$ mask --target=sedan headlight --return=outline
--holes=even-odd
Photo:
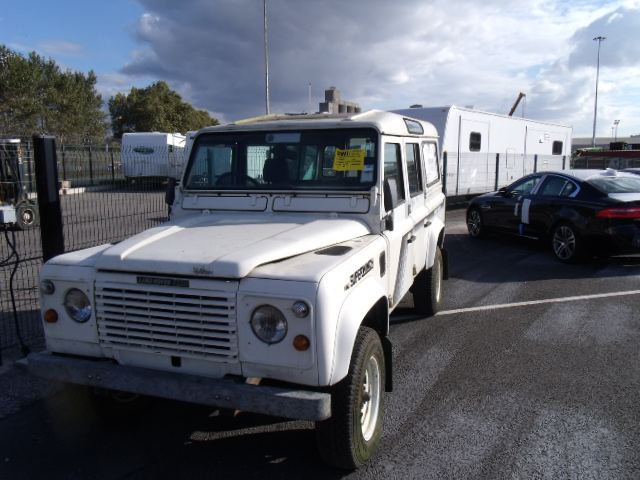
[[[72,288],[66,292],[64,300],[64,306],[67,313],[74,321],[81,323],[88,321],[91,316],[92,308],[88,297],[79,289]]]
[[[254,334],[262,341],[268,344],[274,344],[280,342],[286,336],[288,325],[284,315],[278,308],[268,305],[263,305],[256,308],[252,313],[250,323]]]

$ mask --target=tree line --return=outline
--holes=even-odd
[[[62,143],[101,143],[110,137],[119,138],[126,132],[145,131],[184,132],[219,123],[208,112],[196,109],[185,101],[162,80],[144,88],[131,88],[129,93],[118,93],[107,101],[109,116],[103,109],[103,98],[96,90],[97,76],[92,70],[87,73],[62,69],[51,59],[47,59],[34,52],[24,56],[0,44],[0,137],[16,136],[25,138],[37,133],[54,135]]]

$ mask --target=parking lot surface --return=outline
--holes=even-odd
[[[379,454],[365,469],[349,474],[324,467],[316,453],[312,425],[241,413],[235,416],[204,407],[159,401],[135,419],[119,422],[100,420],[75,390],[40,383],[10,369],[0,376],[0,476],[0,478],[234,478],[627,478],[640,478],[640,258],[597,259],[580,265],[564,265],[554,260],[547,246],[525,240],[495,237],[475,241],[467,237],[463,210],[448,212],[446,245],[450,256],[450,278],[446,283],[444,312],[428,320],[412,315],[409,301],[392,316],[391,338],[394,346],[394,392],[387,396],[384,435]]]

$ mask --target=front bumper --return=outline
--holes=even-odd
[[[216,407],[236,409],[244,411],[303,420],[321,421],[331,417],[331,396],[327,393],[276,387],[250,385],[227,379],[212,379],[198,376],[119,365],[110,361],[56,355],[49,352],[31,353],[21,364],[31,373],[42,378],[100,388],[116,390]]]

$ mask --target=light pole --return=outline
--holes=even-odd
[[[614,136],[614,141],[617,141],[617,136],[618,126],[620,122],[619,118],[618,120],[614,120],[615,133]]]
[[[263,12],[264,20],[264,46],[265,68],[265,92],[266,114],[269,115],[270,113],[269,83],[269,71],[268,48],[267,21],[267,0],[263,0],[264,14]]]
[[[596,132],[597,110],[598,92],[599,70],[599,66],[600,50],[601,42],[607,38],[599,35],[598,37],[593,38],[593,40],[598,42],[597,59],[597,71],[596,80],[595,95],[594,116],[593,125],[592,146],[595,147],[596,145]]]

